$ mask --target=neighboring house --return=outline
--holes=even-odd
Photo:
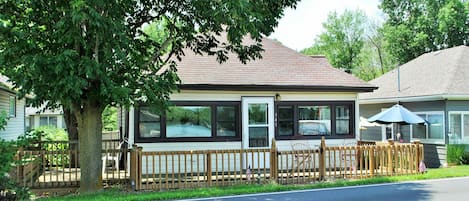
[[[0,75],[0,112],[6,112],[8,117],[7,124],[4,130],[0,130],[0,138],[7,140],[15,140],[19,135],[24,134],[25,130],[25,99],[18,99],[14,90],[12,90],[12,85],[8,82],[8,78],[4,76]]]
[[[35,108],[37,107],[26,107],[26,129],[29,130],[40,127],[41,126],[50,126],[58,128],[66,128],[62,110],[60,109],[53,109],[55,110],[48,109],[44,110],[43,107]]]
[[[445,144],[452,143],[469,143],[469,46],[459,46],[443,50],[424,54],[413,60],[369,82],[369,83],[380,87],[371,93],[360,94],[360,115],[363,119],[368,118],[386,108],[398,103],[427,120],[428,125],[400,125],[400,132],[406,142],[419,140],[425,144],[425,157],[430,166],[439,166],[445,163]],[[391,138],[395,139],[394,133],[397,127],[390,125],[386,126],[361,126],[361,140],[383,140]]]
[[[220,65],[213,56],[202,56],[187,52],[178,65],[178,74],[182,81],[179,92],[172,94],[170,99],[174,106],[170,107],[170,111],[160,115],[146,106],[131,108],[127,114],[119,113],[120,125],[128,136],[130,144],[136,143],[146,151],[194,150],[207,149],[231,149],[270,148],[272,139],[276,139],[279,149],[290,149],[293,143],[307,143],[311,146],[318,146],[320,137],[325,136],[329,145],[341,145],[355,142],[358,131],[358,93],[373,91],[376,87],[331,66],[324,56],[305,56],[265,37],[262,43],[265,50],[261,59],[242,64],[234,54],[229,55],[230,60]]]

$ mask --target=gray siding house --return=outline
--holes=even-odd
[[[17,139],[17,137],[25,132],[25,99],[18,99],[14,90],[13,91],[11,85],[8,81],[8,78],[4,76],[0,75],[0,112],[5,112],[9,118],[6,125],[5,129],[0,131],[0,139],[13,140]]]
[[[427,53],[369,82],[369,83],[380,87],[371,93],[364,93],[359,95],[360,103],[360,119],[365,119],[397,103],[402,105],[427,120],[428,125],[400,125],[400,132],[405,142],[419,140],[425,144],[425,159],[428,165],[432,167],[444,165],[446,158],[446,144],[469,144],[469,46],[459,46],[434,52]],[[396,139],[395,133],[398,125],[371,125],[361,121],[360,139],[378,141],[392,138]]]

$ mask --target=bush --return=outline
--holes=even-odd
[[[47,141],[47,143],[42,143],[40,149],[45,150],[48,152],[65,153],[69,149],[68,136],[64,129],[57,128],[48,126],[41,126],[27,133],[20,138],[24,140],[22,141],[34,142],[36,143],[27,143],[22,146],[32,147],[33,148],[37,146],[39,141]],[[69,165],[69,161],[70,156],[67,154],[46,154],[45,157],[49,165],[56,166],[61,166],[65,165],[65,166]],[[62,141],[56,143],[53,141]]]
[[[456,164],[458,165],[463,164],[467,164],[469,159],[468,153],[465,152],[466,146],[468,145],[464,144],[450,144],[448,145],[447,146],[447,159],[448,163],[452,164]]]
[[[25,144],[21,140],[15,141],[6,141],[0,138],[0,192],[3,192],[4,194],[0,196],[0,200],[28,200],[30,196],[29,190],[26,188],[16,184],[16,182],[11,178],[9,174],[14,166],[16,164],[20,164],[20,162],[15,160],[15,156],[17,152],[18,148],[18,144]]]

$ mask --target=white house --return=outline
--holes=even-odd
[[[272,139],[276,139],[279,149],[290,149],[292,143],[302,142],[314,146],[319,144],[319,139],[325,135],[328,144],[345,144],[355,142],[357,138],[359,114],[358,93],[373,91],[376,87],[340,70],[333,68],[324,56],[305,56],[266,37],[262,43],[265,50],[262,54],[262,59],[242,64],[234,54],[229,55],[230,60],[220,65],[213,56],[202,56],[187,52],[178,65],[178,74],[182,81],[179,92],[171,95],[172,106],[169,111],[162,114],[152,111],[149,105],[133,108],[125,114],[120,114],[120,123],[131,144],[136,143],[146,151],[158,151],[185,150],[270,148]]]

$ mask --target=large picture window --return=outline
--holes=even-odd
[[[449,140],[451,144],[457,144],[462,143],[466,144],[469,143],[469,112],[450,112],[449,115]]]
[[[171,106],[164,114],[159,115],[155,112],[150,111],[150,106],[145,106],[141,107],[136,110],[138,126],[136,129],[136,142],[174,141],[222,141],[239,140],[241,136],[240,133],[240,123],[239,116],[240,102],[174,102],[174,106]]]
[[[318,138],[321,136],[330,136],[327,138],[349,138],[354,137],[354,129],[353,102],[279,102],[277,108],[277,126],[276,138],[281,139],[293,139],[314,138]]]
[[[412,139],[418,139],[422,141],[422,142],[433,143],[444,143],[444,117],[443,112],[428,112],[422,113],[416,112],[416,114],[426,120],[426,124],[413,124],[412,127]]]

